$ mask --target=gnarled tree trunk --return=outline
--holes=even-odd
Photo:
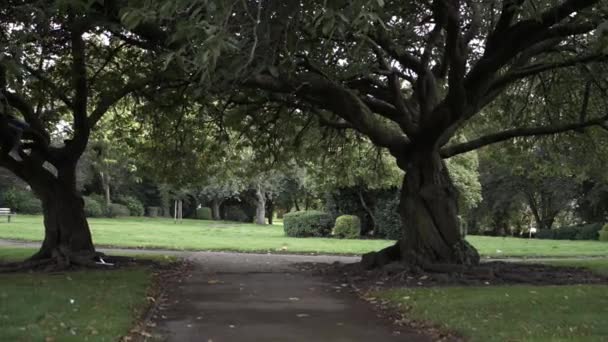
[[[479,263],[479,256],[476,250],[463,239],[459,226],[457,192],[450,177],[445,163],[436,151],[414,151],[398,163],[404,165],[406,173],[402,189],[399,209],[402,221],[402,238],[393,246],[381,251],[364,255],[362,262],[366,268],[379,267],[391,262],[399,261],[416,266],[424,267],[434,264],[459,264],[470,265]]]

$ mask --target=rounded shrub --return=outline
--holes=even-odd
[[[83,197],[85,205],[84,209],[85,211],[85,215],[88,217],[100,217],[104,216],[104,209],[102,204],[94,198],[89,196],[85,196]]]
[[[599,232],[599,240],[601,241],[608,242],[608,224],[607,224],[605,225],[604,225],[602,230],[600,231]]]
[[[116,203],[111,203],[108,207],[106,211],[106,216],[112,218],[119,217],[123,217],[130,216],[130,211],[128,207],[124,205]]]
[[[212,212],[211,208],[207,207],[201,207],[196,210],[196,218],[200,220],[212,220]]]
[[[333,220],[328,213],[312,210],[314,211],[302,211],[285,214],[283,218],[284,230],[286,235],[292,237],[317,237],[328,236],[331,232]]]
[[[15,188],[11,188],[4,193],[4,205],[19,214],[42,214],[42,205],[40,200],[30,191]]]
[[[125,196],[118,199],[117,199],[116,203],[121,204],[127,207],[131,216],[143,216],[145,211],[144,206],[137,198],[130,196]]]
[[[360,237],[361,231],[361,222],[358,216],[352,215],[342,215],[337,218],[335,224],[333,231],[333,235],[339,238],[355,239]]]

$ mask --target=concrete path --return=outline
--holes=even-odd
[[[293,263],[304,262],[356,262],[358,258],[344,257],[218,253],[208,253],[196,252],[187,257],[194,263],[194,269],[190,277],[183,282],[174,284],[160,305],[154,321],[156,326],[152,334],[161,340],[186,342],[191,341],[307,341],[431,341],[429,338],[411,330],[401,329],[379,318],[369,305],[348,292],[346,288],[328,283],[322,279],[296,269]]]

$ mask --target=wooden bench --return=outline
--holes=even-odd
[[[14,214],[15,215],[11,210],[10,208],[0,208],[0,216],[7,216],[7,219],[9,223],[11,222],[11,218]]]

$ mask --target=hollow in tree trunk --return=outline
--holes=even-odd
[[[388,263],[399,261],[418,267],[427,267],[434,264],[458,264],[470,265],[479,263],[479,255],[475,249],[465,241],[460,232],[458,215],[457,192],[450,177],[445,163],[440,157],[438,152],[424,152],[420,151],[411,153],[406,160],[400,160],[400,165],[405,165],[406,174],[402,188],[399,210],[402,222],[402,237],[395,245],[381,251],[364,255],[362,262],[364,266],[369,268],[380,267]]]

